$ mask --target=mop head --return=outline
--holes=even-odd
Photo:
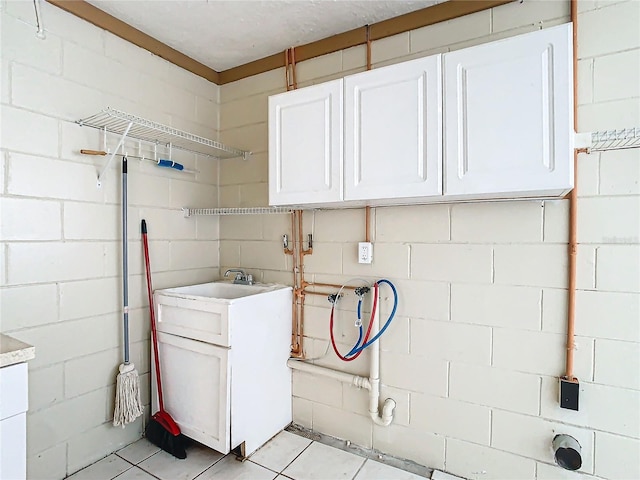
[[[141,402],[138,373],[135,369],[134,364],[121,364],[119,368],[119,373],[116,380],[116,394],[113,425],[115,426],[122,425],[122,427],[130,423],[143,414],[143,408]]]

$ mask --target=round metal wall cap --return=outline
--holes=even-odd
[[[578,441],[569,435],[561,434],[555,436],[553,440],[554,457],[557,464],[565,469],[574,471],[580,469],[582,465],[581,447]]]

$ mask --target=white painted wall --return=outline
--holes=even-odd
[[[294,373],[294,418],[301,425],[468,478],[584,479],[589,478],[628,479],[640,477],[640,230],[640,149],[579,156],[579,179],[577,332],[576,372],[581,384],[580,412],[559,409],[557,377],[564,372],[567,266],[568,201],[487,203],[375,208],[373,239],[376,253],[371,267],[357,264],[356,244],[364,238],[363,210],[322,211],[305,214],[305,233],[314,233],[314,253],[305,259],[307,280],[340,282],[352,277],[391,278],[401,293],[398,316],[382,341],[382,399],[391,396],[399,403],[392,427],[374,427],[367,415],[367,393],[328,379]],[[579,131],[640,126],[640,1],[579,1]],[[223,207],[267,205],[267,96],[284,91],[284,68],[221,86],[221,140],[255,152],[248,162],[223,161],[220,176],[220,202]],[[373,42],[374,67],[502,38],[569,21],[569,1],[524,1]],[[279,236],[290,231],[288,216],[224,217],[220,220],[220,268],[242,266],[263,281],[291,282],[290,261],[282,252]],[[321,82],[365,69],[365,47],[356,47],[298,64],[299,86]],[[311,358],[327,351],[329,304],[320,297],[311,297],[305,311],[306,353]],[[574,435],[583,446],[584,465],[580,474],[566,472],[553,464],[550,442],[558,431]],[[367,355],[345,366],[331,353],[318,363],[365,375],[367,371]],[[344,346],[355,341],[352,312],[344,312],[339,320]]]
[[[102,189],[96,189],[96,175],[106,158],[78,155],[81,148],[102,149],[98,132],[72,122],[110,106],[210,138],[218,136],[218,87],[42,1],[46,40],[37,40],[33,1],[5,1],[1,2],[1,104],[0,206],[1,210],[0,277],[0,330],[36,346],[36,358],[29,363],[28,479],[64,477],[140,437],[143,428],[141,419],[124,429],[111,427],[117,366],[122,362],[120,161],[108,172]],[[141,376],[143,399],[149,412],[149,333],[146,290],[139,223],[143,217],[148,221],[154,286],[158,288],[209,281],[218,276],[218,221],[213,217],[183,219],[181,206],[216,206],[218,169],[216,160],[184,154],[175,157],[187,167],[201,171],[196,175],[169,171],[134,160],[129,160],[129,250],[132,359]],[[128,145],[129,153],[134,154],[135,146]]]

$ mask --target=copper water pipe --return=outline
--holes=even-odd
[[[294,303],[296,311],[297,320],[296,324],[295,339],[292,347],[291,356],[300,358],[304,357],[303,343],[304,333],[303,324],[304,326],[304,308],[305,292],[302,285],[305,283],[304,276],[304,255],[312,252],[305,252],[303,248],[302,237],[303,214],[302,210],[296,210],[295,213],[297,220],[296,224],[297,230],[291,233],[296,239],[294,243],[297,246],[295,250],[298,256],[297,261],[297,268],[294,272]]]
[[[348,289],[355,289],[360,287],[351,286],[347,285],[341,285],[325,283],[314,282],[308,283],[310,282],[304,282],[303,287],[304,288],[311,286],[325,287],[332,288],[341,289],[339,288]]]
[[[289,49],[288,47],[284,52],[285,56],[285,77],[286,87],[287,91],[291,90],[290,74]]]
[[[370,29],[370,25],[366,25],[366,68],[367,70],[371,70],[371,46]]]
[[[366,205],[365,210],[365,242],[370,242],[370,215],[371,207]]]
[[[303,319],[300,301],[301,295],[300,283],[302,266],[300,262],[302,257],[300,254],[301,245],[298,241],[299,234],[298,229],[300,225],[299,218],[301,212],[297,210],[293,212],[292,232],[293,244],[293,273],[294,277],[293,296],[293,302],[294,318],[292,334],[292,343],[291,356],[299,358],[303,357],[302,324]]]
[[[296,70],[295,51],[295,47],[291,47],[290,52],[291,50],[291,65],[292,75],[293,85],[293,89],[297,89],[297,81]]]
[[[575,329],[576,283],[577,257],[577,217],[578,185],[578,151],[574,149],[574,186],[569,196],[569,211],[568,276],[568,294],[566,360],[566,366],[565,379],[569,381],[577,381],[573,374],[575,342],[574,343]],[[578,45],[577,36],[577,0],[571,0],[571,19],[573,27],[573,103],[574,131],[578,129],[577,110],[577,49]]]
[[[367,71],[371,70],[372,66],[371,56],[372,50],[372,45],[370,35],[370,25],[366,25],[366,67]],[[365,242],[370,242],[370,206],[365,206]]]

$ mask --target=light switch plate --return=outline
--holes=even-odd
[[[359,263],[364,264],[371,264],[373,259],[373,246],[371,242],[359,242],[358,247],[358,259]]]

